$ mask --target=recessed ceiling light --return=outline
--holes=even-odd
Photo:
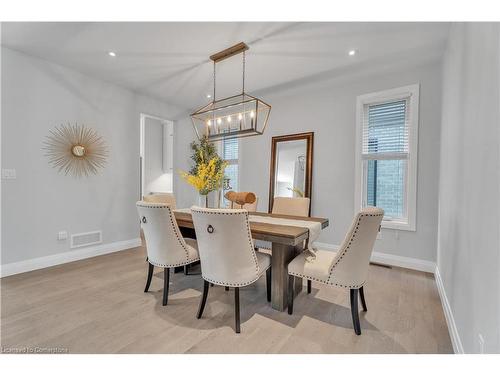
[[[212,96],[209,94],[206,95],[207,98],[211,98]]]
[[[349,56],[354,56],[356,54],[356,50],[351,50],[348,52]]]
[[[116,57],[116,53],[112,51],[110,51],[109,50],[108,55],[112,57]]]

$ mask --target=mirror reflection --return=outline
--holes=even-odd
[[[287,197],[305,197],[305,178],[307,143],[306,139],[297,140],[278,143],[276,149],[276,167],[274,192],[274,196]]]
[[[295,198],[311,198],[314,133],[312,132],[282,135],[272,137],[271,150],[271,158],[269,192],[269,212],[272,212],[274,198],[278,197]]]

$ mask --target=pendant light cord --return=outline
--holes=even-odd
[[[246,93],[245,92],[245,79],[246,57],[246,53],[247,52],[243,51],[242,56],[242,68],[243,66],[242,73],[242,94]],[[215,103],[216,87],[216,61],[214,61],[213,64],[213,100]]]
[[[244,94],[245,90],[245,72],[246,58],[246,54],[244,50],[243,53],[243,58],[242,56],[243,62],[243,73],[242,82],[242,94]]]
[[[214,60],[213,67],[213,102],[215,102],[216,86],[216,63]]]

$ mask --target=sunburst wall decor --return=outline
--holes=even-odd
[[[44,149],[49,159],[49,163],[60,172],[78,177],[88,176],[91,174],[97,174],[99,169],[104,167],[108,153],[106,144],[102,138],[95,130],[82,125],[74,124],[60,125],[51,131],[44,143]]]

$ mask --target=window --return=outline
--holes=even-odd
[[[232,139],[224,139],[221,143],[221,152],[222,158],[226,160],[228,164],[225,171],[225,176],[230,179],[229,183],[230,189],[228,190],[239,191],[239,177],[238,173],[239,145],[237,137]],[[230,205],[230,202],[223,198],[223,206],[225,207]]]
[[[385,213],[382,227],[409,230],[415,230],[416,201],[417,146],[418,136],[418,110],[419,88],[418,84],[395,89],[359,96],[357,100],[356,194],[355,198],[356,211],[365,206],[376,206],[384,209]]]

